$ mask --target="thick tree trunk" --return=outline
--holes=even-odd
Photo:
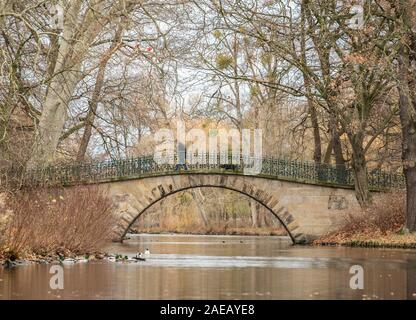
[[[336,165],[345,165],[345,160],[343,156],[341,140],[340,139],[340,134],[338,130],[337,122],[335,116],[331,113],[329,122],[329,126],[331,141],[332,148],[334,152],[335,161]]]
[[[409,72],[412,68],[412,65],[409,58],[410,53],[407,49],[403,49],[399,57],[400,68],[399,72],[400,80],[399,90],[400,98],[400,114],[402,130],[402,149],[403,169],[406,181],[406,189],[407,193],[406,200],[406,228],[411,232],[416,231],[416,98],[415,94],[416,86],[416,80],[414,75]]]
[[[104,27],[107,24],[114,18],[118,18],[117,14],[120,10],[119,6],[114,5],[109,7],[105,1],[100,1],[96,3],[83,13],[83,1],[70,1],[65,11],[64,24],[62,35],[59,40],[59,45],[56,62],[54,65],[54,75],[50,82],[42,108],[42,113],[37,130],[37,134],[30,159],[27,164],[27,167],[44,166],[52,162],[67,118],[67,107],[72,97],[75,87],[82,76],[80,68],[91,44]],[[137,2],[129,2],[125,9],[127,13]],[[52,53],[53,58],[57,56]]]
[[[76,55],[77,48],[82,44],[74,44],[72,41],[74,36],[76,21],[78,15],[80,11],[81,2],[73,1],[69,8],[62,37],[60,39],[61,43],[59,47],[55,47],[56,52],[52,53],[54,69],[53,76],[47,90],[45,99],[42,107],[42,114],[39,121],[37,132],[31,156],[27,164],[28,167],[43,166],[53,161],[56,149],[67,118],[67,106],[70,101],[74,90],[78,81],[81,62],[81,55]]]
[[[416,231],[416,36],[414,31],[416,27],[416,13],[415,15],[416,4],[416,0],[402,0],[397,2],[396,11],[396,27],[402,36],[400,40],[401,47],[398,54],[398,77],[399,81],[398,86],[400,101],[399,103],[402,132],[402,151],[403,169],[406,181],[406,229],[411,232]]]
[[[367,208],[371,201],[371,194],[369,190],[367,171],[365,166],[354,164],[354,169],[355,191],[355,192],[357,200],[362,208]]]
[[[406,228],[411,232],[416,232],[416,171],[414,167],[411,169],[405,169],[406,185],[407,190],[406,203]]]
[[[334,115],[330,115],[330,125],[331,144],[334,152],[335,162],[337,166],[337,179],[336,179],[338,183],[343,184],[346,182],[347,174],[344,156],[343,155],[342,145],[341,143],[340,134],[337,121]]]
[[[345,167],[345,160],[343,156],[342,146],[339,133],[335,126],[332,125],[334,124],[330,124],[330,139],[326,150],[325,153],[323,163],[327,164],[331,163],[331,156],[334,155],[335,159],[335,163],[338,165],[344,165]]]
[[[54,158],[56,149],[58,145],[60,136],[61,136],[67,116],[67,107],[77,82],[72,72],[64,72],[60,75],[56,76],[49,87],[42,114],[39,123],[32,154],[27,166],[29,167],[42,166],[46,165],[52,162]]]
[[[354,174],[355,188],[355,194],[357,199],[359,203],[362,208],[366,208],[371,202],[372,198],[370,193],[365,154],[364,150],[362,146],[362,138],[354,136],[351,140],[352,150],[352,162]]]

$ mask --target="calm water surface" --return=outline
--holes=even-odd
[[[106,250],[131,256],[147,248],[152,252],[147,261],[138,263],[115,263],[104,261],[64,265],[64,290],[51,290],[49,286],[50,274],[50,265],[35,265],[21,266],[10,270],[0,269],[0,299],[416,299],[416,250],[406,250],[345,248],[329,248],[298,246],[292,246],[287,238],[272,237],[207,236],[172,235],[137,235],[122,244],[111,244]],[[348,271],[352,265],[361,265],[364,269],[364,290],[351,290],[349,284],[351,275]]]

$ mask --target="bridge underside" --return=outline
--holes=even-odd
[[[190,174],[170,175],[144,178],[133,180],[107,183],[103,184],[113,201],[118,222],[114,230],[114,240],[122,240],[125,235],[136,220],[150,207],[166,197],[185,190],[199,187],[203,188],[208,187],[223,188],[235,191],[245,195],[257,201],[268,209],[283,225],[294,243],[307,243],[337,228],[342,220],[343,212],[352,208],[358,206],[353,190],[326,186],[309,185],[293,182],[275,180],[252,176],[217,174],[204,174],[188,173]]]

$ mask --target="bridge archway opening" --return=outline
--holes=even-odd
[[[199,188],[204,189],[210,188],[215,189],[223,189],[235,192],[243,195],[255,201],[263,207],[275,218],[278,220],[286,232],[287,235],[291,240],[293,244],[299,243],[298,242],[295,235],[290,230],[287,224],[283,219],[279,212],[275,212],[268,204],[252,195],[247,192],[242,191],[232,187],[227,186],[207,185],[199,185],[197,186],[191,186],[177,189],[167,193],[160,197],[154,200],[149,204],[137,213],[134,218],[124,230],[121,236],[120,240],[122,241],[133,226],[139,218],[143,215],[151,208],[155,205],[159,203],[163,200],[167,198],[189,190],[195,189]],[[285,208],[282,207],[279,211]]]

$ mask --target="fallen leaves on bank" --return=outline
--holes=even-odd
[[[416,248],[416,233],[407,233],[403,232],[403,228],[405,221],[405,198],[404,193],[399,191],[386,194],[384,193],[374,197],[373,205],[368,208],[360,210],[356,212],[350,212],[345,215],[345,220],[341,227],[336,231],[331,233],[313,242],[316,245],[336,245],[358,247],[374,247],[397,248]]]

